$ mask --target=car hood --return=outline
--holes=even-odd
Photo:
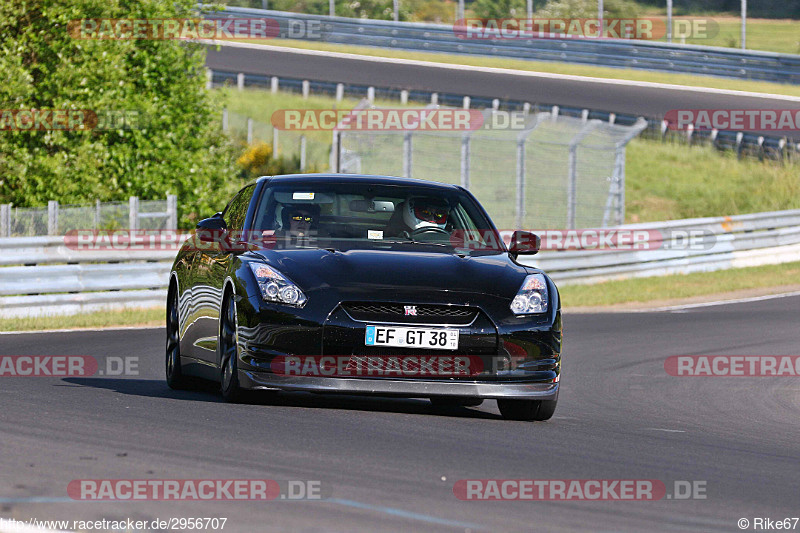
[[[324,290],[338,292],[341,300],[347,299],[434,300],[460,301],[469,299],[469,295],[487,295],[509,300],[517,293],[527,273],[526,268],[515,263],[504,253],[463,257],[441,252],[416,252],[389,250],[365,250],[331,251],[319,249],[297,249],[293,250],[264,250],[255,254],[287,276],[308,294]]]

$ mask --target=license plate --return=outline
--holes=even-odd
[[[367,325],[365,342],[366,346],[385,346],[410,348],[454,350],[458,348],[459,331],[455,329],[402,327]]]

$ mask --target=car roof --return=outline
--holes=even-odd
[[[376,175],[344,174],[334,174],[317,173],[313,174],[298,174],[271,176],[262,176],[257,179],[258,182],[269,180],[270,183],[284,183],[288,184],[308,182],[323,183],[327,182],[332,183],[358,183],[384,185],[409,186],[424,186],[441,189],[460,189],[458,186],[439,182],[419,179]]]

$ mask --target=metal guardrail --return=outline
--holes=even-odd
[[[66,246],[63,237],[0,238],[0,261],[0,284],[0,317],[27,316],[49,314],[72,314],[111,308],[164,306],[166,299],[166,287],[175,250],[107,251],[79,251]],[[713,217],[620,226],[624,229],[656,230],[673,237],[678,232],[696,231],[701,246],[691,249],[663,247],[645,251],[543,251],[538,255],[523,259],[524,263],[543,268],[560,284],[589,283],[614,279],[654,276],[800,261],[800,209],[725,217]]]
[[[282,37],[325,42],[409,50],[524,59],[529,60],[563,62],[600,66],[717,76],[721,77],[787,83],[800,83],[800,55],[753,51],[743,51],[727,48],[641,41],[604,39],[510,39],[474,40],[459,38],[451,25],[401,22],[323,16],[227,6],[224,11],[207,14],[208,18],[241,17],[273,18],[279,22]],[[319,29],[313,32],[290,30],[290,25],[299,23]]]
[[[610,280],[707,271],[796,261],[800,261],[800,209],[724,217],[712,217],[619,226],[622,230],[654,230],[670,237],[655,249],[622,251],[575,250],[561,251],[544,251],[523,261],[527,264],[541,268],[561,284],[574,283],[593,283]],[[696,236],[693,246],[686,246],[677,242],[691,232]]]

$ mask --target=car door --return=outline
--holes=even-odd
[[[212,365],[217,365],[217,345],[219,329],[219,320],[223,287],[232,253],[218,242],[208,244],[207,248],[197,253],[193,266],[193,280],[192,297],[195,309],[195,321],[193,325],[195,332],[192,350],[195,358],[200,362]],[[222,215],[227,227],[227,234],[233,234],[232,239],[241,234],[247,212],[255,187],[255,183],[242,189],[226,208]]]

